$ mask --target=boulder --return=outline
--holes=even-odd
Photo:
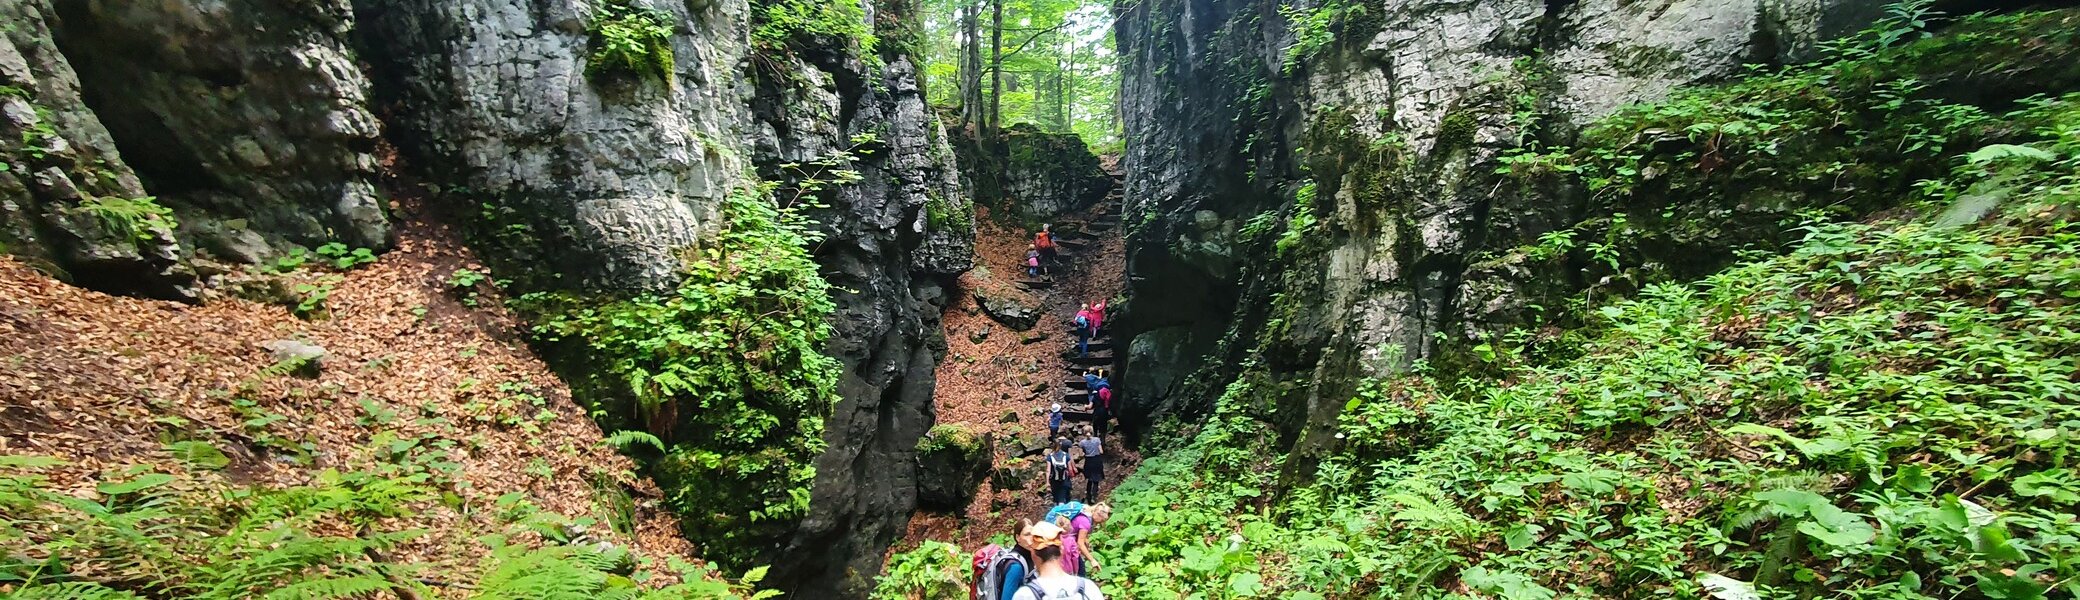
[[[976,290],[974,297],[984,313],[993,320],[1017,331],[1027,331],[1036,326],[1041,314],[1039,309],[1026,306],[1014,300],[993,297]]]
[[[986,435],[979,436],[958,424],[942,424],[932,428],[917,444],[918,477],[917,483],[919,507],[930,510],[957,511],[965,508],[972,499],[980,483],[989,472],[992,461],[990,449],[993,445],[993,437]]]

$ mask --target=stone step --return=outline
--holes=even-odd
[[[1068,358],[1068,360],[1073,364],[1089,367],[1108,367],[1114,365],[1117,361],[1116,357],[1110,353],[1094,353],[1088,356]]]
[[[1018,279],[1014,281],[1016,284],[1030,288],[1037,288],[1039,289],[1050,288],[1054,285],[1054,281],[1043,279]]]
[[[1095,354],[1112,351],[1112,344],[1109,342],[1100,342],[1095,340],[1088,344],[1088,351]],[[1075,351],[1073,339],[1068,345],[1071,352]]]

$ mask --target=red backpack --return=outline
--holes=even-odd
[[[972,566],[970,600],[1010,600],[1000,596],[1006,572],[1011,565],[1016,564],[1021,566],[1026,579],[1030,580],[1032,575],[1030,567],[1024,557],[1014,550],[993,544],[989,544],[977,550],[972,557]]]
[[[1111,409],[1112,391],[1110,387],[1102,387],[1097,390],[1096,395],[1099,405],[1109,411]]]

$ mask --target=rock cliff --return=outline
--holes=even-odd
[[[1083,140],[1075,134],[1046,132],[1029,123],[1019,123],[1006,128],[1000,136],[993,139],[962,133],[956,141],[961,173],[978,204],[988,208],[993,216],[1007,223],[1022,223],[1035,228],[1057,215],[1086,208],[1102,199],[1111,188],[1111,179],[1102,169],[1100,161]]]
[[[0,247],[97,289],[179,299],[196,299],[196,258],[257,263],[286,250],[335,242],[380,250],[390,244],[379,181],[392,176],[443,210],[519,291],[550,291],[609,298],[669,290],[679,283],[684,257],[720,232],[726,198],[800,184],[803,164],[841,154],[858,180],[814,195],[822,205],[809,211],[824,239],[812,250],[837,304],[828,352],[842,365],[837,405],[829,410],[807,515],[794,533],[769,541],[781,578],[804,597],[858,596],[917,502],[917,443],[930,426],[934,367],[944,349],[937,320],[945,299],[941,281],[970,267],[974,227],[944,130],[926,108],[914,53],[912,3],[890,0],[865,7],[865,26],[884,41],[874,52],[842,37],[809,37],[783,46],[753,43],[761,2],[611,2],[492,0],[327,0],[301,3],[24,0],[0,3],[7,41],[0,48]],[[595,54],[602,14],[615,6],[663,24],[660,73],[604,70]],[[398,150],[398,163],[384,163],[385,142]]]
[[[1495,174],[1503,152],[1531,141],[1571,140],[1583,124],[1635,101],[1658,98],[1678,87],[1737,74],[1749,64],[1779,64],[1811,58],[1820,42],[1870,23],[1879,7],[1869,1],[1749,2],[1312,2],[1154,1],[1125,6],[1115,32],[1122,48],[1131,299],[1120,325],[1133,336],[1125,381],[1130,430],[1202,411],[1244,367],[1269,371],[1287,391],[1275,398],[1288,444],[1325,431],[1358,379],[1404,368],[1451,345],[1524,321],[1536,301],[1596,284],[1564,269],[1533,275],[1520,265],[1479,264],[1483,259],[1581,221],[1610,215],[1609,207],[1590,207],[1579,189],[1520,189]],[[1730,245],[1689,259],[1707,264],[1730,255]]]
[[[865,597],[887,546],[898,538],[919,500],[918,442],[933,425],[932,402],[936,366],[947,348],[938,319],[948,300],[943,283],[972,264],[973,220],[932,216],[973,212],[959,184],[945,130],[927,108],[915,58],[903,52],[914,21],[915,2],[881,2],[874,7],[881,50],[874,56],[810,48],[767,57],[748,73],[756,88],[752,157],[770,181],[802,177],[801,166],[835,154],[852,154],[861,180],[837,190],[836,199],[814,213],[827,238],[815,251],[826,280],[844,291],[833,295],[838,304],[830,353],[846,366],[838,385],[842,398],[825,420],[828,449],[817,461],[810,510],[775,566],[776,580],[797,597]]]

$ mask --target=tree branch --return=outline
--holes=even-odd
[[[1060,30],[1068,24],[1067,20],[1054,26],[1035,33],[1029,37],[1010,52],[1003,54],[1002,57],[1008,57],[1016,55],[1039,37],[1048,33]],[[998,62],[1001,66],[1001,57]]]

